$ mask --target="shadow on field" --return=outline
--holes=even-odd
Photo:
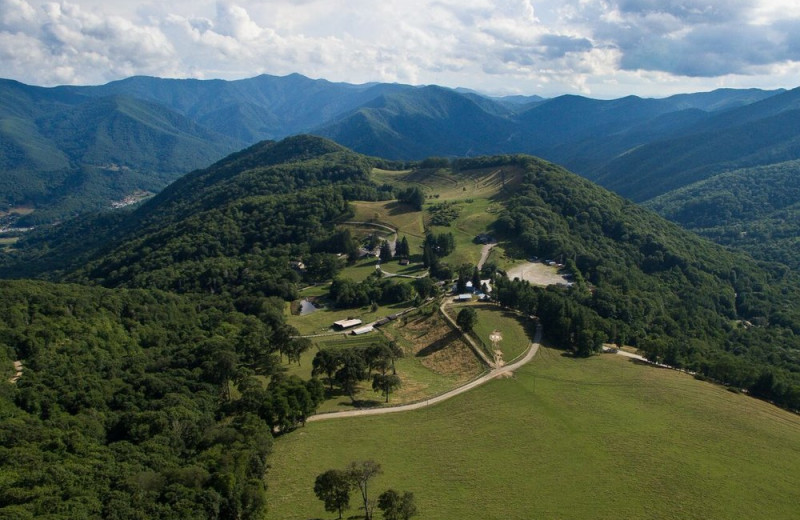
[[[356,400],[351,403],[340,403],[339,406],[351,408],[352,407],[357,409],[362,408],[373,408],[381,405],[384,402],[379,400],[365,399]]]
[[[460,333],[456,331],[449,331],[446,335],[419,351],[416,355],[416,357],[425,357],[433,354],[447,347],[451,343],[460,337]]]
[[[418,211],[410,205],[405,203],[393,202],[386,205],[387,211],[388,209],[388,214],[392,216],[412,212]]]

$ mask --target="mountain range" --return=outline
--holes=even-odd
[[[8,207],[31,206],[37,210],[21,219],[20,224],[46,222],[110,204],[136,192],[156,192],[181,175],[259,141],[307,132],[327,137],[358,152],[398,160],[416,160],[431,156],[464,157],[487,154],[529,153],[557,162],[635,201],[642,201],[730,169],[764,165],[798,158],[798,91],[720,90],[651,100],[630,96],[614,100],[600,100],[568,95],[546,100],[535,96],[487,97],[468,90],[380,83],[356,85],[311,79],[297,74],[281,77],[264,75],[238,81],[173,79],[134,77],[99,86],[34,87],[8,80],[0,81],[0,203]]]

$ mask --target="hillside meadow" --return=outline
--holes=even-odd
[[[314,476],[330,468],[341,468],[354,460],[373,459],[382,464],[385,473],[371,486],[376,495],[387,488],[414,492],[421,518],[439,519],[626,518],[673,519],[797,518],[800,478],[800,417],[760,401],[693,378],[680,372],[646,366],[619,356],[605,355],[577,360],[547,348],[512,378],[497,380],[437,406],[407,413],[316,422],[278,439],[269,462],[268,519],[333,519],[313,493]],[[353,508],[344,517],[359,513]]]

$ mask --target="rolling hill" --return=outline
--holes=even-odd
[[[592,349],[599,338],[633,344],[655,357],[746,388],[756,383],[762,367],[773,367],[775,380],[793,381],[800,346],[784,335],[800,326],[800,286],[796,276],[783,269],[759,266],[748,256],[733,254],[553,164],[525,156],[498,156],[458,160],[451,165],[453,176],[469,178],[471,170],[517,179],[491,198],[503,208],[489,228],[505,239],[508,253],[518,257],[560,258],[572,262],[572,270],[589,284],[562,294],[526,294],[526,287],[508,286],[509,301],[525,301],[534,306],[526,312],[536,312],[539,305],[552,306],[553,321],[568,313],[562,333],[551,332],[565,348]],[[373,167],[399,167],[352,152],[320,137],[298,136],[278,142],[264,142],[231,156],[209,168],[187,175],[125,218],[80,221],[78,228],[69,225],[22,240],[16,254],[7,254],[3,276],[48,275],[52,278],[117,287],[153,287],[165,290],[244,296],[253,293],[292,298],[300,278],[288,267],[291,258],[336,252],[326,246],[337,233],[336,223],[352,216],[351,201],[391,199],[393,191],[420,184],[420,178],[439,175],[440,167],[414,169],[410,177],[396,176],[380,186],[370,178]],[[75,250],[75,237],[97,228],[86,248]],[[781,387],[779,399],[796,400],[791,386]],[[457,197],[470,199],[480,195],[465,189]],[[745,345],[730,354],[730,343]],[[734,323],[759,324],[751,329]]]
[[[457,472],[486,468],[479,481],[494,494],[507,487],[509,471],[526,482],[524,490],[547,489],[547,497],[532,504],[517,494],[497,505],[500,514],[574,511],[577,518],[603,504],[603,516],[671,516],[676,494],[698,517],[759,510],[778,517],[795,512],[783,489],[794,489],[795,474],[775,474],[775,468],[792,468],[797,431],[794,416],[750,395],[790,409],[800,408],[800,281],[795,273],[722,248],[552,163],[520,154],[405,164],[364,156],[326,139],[304,135],[256,144],[185,176],[134,210],[89,216],[30,234],[2,257],[1,277],[45,276],[50,282],[15,280],[0,282],[0,367],[22,361],[22,378],[0,385],[0,462],[5,480],[0,493],[0,515],[31,519],[57,509],[63,517],[118,517],[262,519],[268,499],[277,505],[288,481],[326,470],[315,464],[343,464],[339,457],[366,456],[358,447],[393,446],[391,483],[407,482],[413,470],[399,461],[419,461],[430,485],[419,502],[434,511],[436,500],[460,502],[454,515],[463,517],[464,492],[472,494],[476,479]],[[463,230],[492,232],[504,257],[518,262],[535,255],[563,259],[572,285],[540,287],[506,277],[489,263],[497,303],[541,322],[548,344],[562,351],[543,349],[542,363],[443,406],[404,418],[368,418],[346,433],[368,432],[370,442],[344,443],[336,426],[313,425],[294,432],[327,396],[320,379],[301,380],[299,361],[287,374],[279,358],[301,341],[284,317],[302,287],[322,299],[338,288],[404,288],[402,306],[410,306],[424,285],[367,275],[348,280],[347,250],[358,246],[351,219],[381,206],[399,220],[417,226],[445,201],[457,210],[452,222],[427,229],[457,235],[456,248],[481,250]],[[607,341],[635,347],[651,358],[728,386],[731,392],[675,372],[591,356]],[[304,502],[288,513],[285,502],[274,508],[281,516],[318,514],[306,502],[312,478],[290,491]],[[293,459],[291,445],[328,431],[313,447],[325,454],[313,465],[307,462],[312,449]],[[454,251],[438,259],[436,274],[449,279],[467,255]],[[422,209],[398,202],[412,188],[423,190]],[[620,490],[619,479],[637,480],[652,475],[642,491]],[[266,469],[273,435],[280,451],[271,474]],[[447,350],[456,333],[452,330],[426,352]],[[531,435],[549,446],[530,462]],[[437,303],[409,317],[409,324],[436,313]],[[489,464],[479,462],[484,450],[497,458]],[[307,265],[302,273],[290,267],[298,258]],[[714,507],[703,502],[709,495],[722,502]],[[575,497],[587,497],[591,498],[575,510]],[[628,452],[627,437],[642,448]],[[482,317],[497,311],[495,305],[486,305]],[[290,460],[302,461],[302,467],[292,471]],[[769,489],[752,488],[753,477]]]

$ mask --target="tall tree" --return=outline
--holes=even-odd
[[[352,486],[351,481],[347,472],[335,469],[331,469],[315,477],[314,493],[324,504],[325,510],[331,512],[338,512],[341,520],[343,511],[349,508],[350,492]]]
[[[384,395],[387,403],[389,402],[389,397],[392,392],[401,386],[401,381],[398,375],[392,374],[374,374],[372,387],[375,392],[379,392]]]
[[[310,339],[306,338],[293,338],[286,344],[285,350],[289,363],[295,362],[300,366],[300,359],[303,353],[310,349],[312,343]]]
[[[324,349],[317,352],[312,362],[312,375],[317,376],[321,374],[327,375],[331,391],[333,390],[334,378],[335,373],[342,364],[341,357],[334,350]]]
[[[395,252],[395,256],[403,258],[406,258],[410,256],[410,247],[406,236],[403,236],[396,244]]]
[[[359,353],[350,351],[344,351],[341,357],[341,366],[335,373],[335,379],[345,393],[350,396],[351,400],[355,401],[355,393],[359,381],[364,380],[367,376],[367,368],[363,358]]]
[[[380,250],[379,255],[381,262],[387,262],[391,260],[393,256],[392,250],[391,246],[388,241],[383,241]]]
[[[477,321],[477,315],[474,309],[470,307],[466,307],[461,310],[458,314],[456,318],[456,324],[465,332],[470,332],[473,330],[474,326]]]
[[[369,498],[368,488],[370,480],[383,472],[380,464],[372,460],[351,462],[347,469],[347,473],[351,484],[359,490],[363,501],[365,514],[365,520],[371,520],[372,516],[372,511],[374,507]]]

